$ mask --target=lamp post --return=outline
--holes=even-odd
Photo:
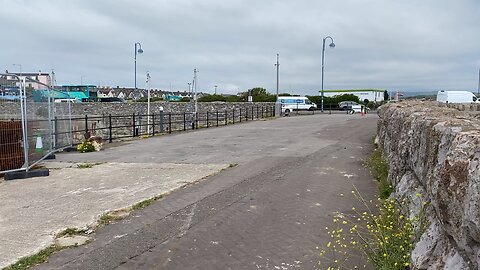
[[[217,95],[217,87],[219,86],[215,85],[214,86],[214,94]]]
[[[137,73],[136,68],[137,64],[137,53],[140,54],[144,53],[140,43],[138,42],[136,42],[134,46],[135,46],[135,55],[134,59],[135,69],[135,80],[134,84],[135,94],[137,89],[137,83],[136,85],[137,79]],[[137,48],[138,45],[138,50]]]
[[[194,118],[193,116],[194,121],[196,120],[197,110],[197,83],[198,85],[197,79],[197,75],[198,71],[195,67],[194,72],[193,82],[194,100]],[[196,128],[198,128],[197,126]]]
[[[324,110],[324,64],[325,46],[326,40],[330,38],[331,42],[329,45],[329,47],[334,48],[335,46],[335,44],[333,38],[329,36],[328,36],[324,38],[323,39],[322,58],[322,64],[321,89],[321,112],[325,111]]]
[[[277,60],[275,65],[276,67],[276,98],[278,101],[279,89],[279,65],[280,67],[279,60],[279,55],[277,52]]]
[[[193,83],[189,82],[187,83],[188,85],[188,91],[190,99],[193,99],[193,95],[191,89],[191,84]]]
[[[146,79],[147,97],[147,131],[149,135],[150,133],[150,98],[151,100],[150,91],[150,82],[151,78],[149,72],[147,71],[146,75]]]
[[[83,78],[88,77],[85,75],[81,75],[81,80],[80,84],[83,85]]]

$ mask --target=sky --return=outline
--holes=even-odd
[[[87,83],[103,86],[133,87],[135,83],[135,43],[139,41],[144,52],[137,55],[137,87],[146,88],[146,73],[150,72],[151,80],[150,87],[165,90],[188,90],[188,82],[192,81],[194,68],[198,69],[197,91],[213,93],[216,84],[218,93],[233,94],[255,87],[263,87],[272,93],[276,93],[276,54],[279,53],[279,92],[316,96],[321,88],[322,40],[329,35],[334,39],[335,48],[329,48],[330,39],[326,41],[324,89],[357,89],[368,88],[407,91],[466,90],[477,91],[480,65],[480,0],[337,0],[333,1],[315,0],[116,0],[0,0],[0,21],[3,33],[0,45],[0,67],[11,72],[19,72],[21,64],[23,72],[55,72],[57,84]]]

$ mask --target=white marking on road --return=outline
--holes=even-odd
[[[347,177],[349,179],[352,177],[358,176],[354,174],[344,174],[343,176]]]
[[[123,234],[121,235],[115,235],[114,238],[117,239],[121,238],[127,235],[128,234]]]

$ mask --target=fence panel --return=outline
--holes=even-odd
[[[20,86],[20,78],[12,75],[4,74],[0,74],[3,78],[8,79],[12,82],[10,84],[4,85],[0,88],[0,173],[21,168],[25,166],[24,150],[23,143],[22,114],[23,105],[21,99]]]

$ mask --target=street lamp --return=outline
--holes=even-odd
[[[325,111],[324,110],[324,63],[325,47],[325,43],[328,38],[329,40],[330,38],[331,42],[329,45],[329,47],[334,48],[335,46],[335,44],[333,38],[329,36],[328,36],[324,38],[323,39],[322,59],[322,64],[321,89],[321,112]]]
[[[150,91],[150,85],[151,77],[148,71],[147,71],[146,75],[146,79],[147,97],[147,131],[150,136],[150,117],[150,98],[151,100]]]
[[[134,87],[136,91],[137,87],[137,83],[136,85],[137,79],[136,65],[137,59],[137,53],[140,54],[144,53],[143,52],[143,50],[140,43],[138,42],[136,42],[134,46],[135,46],[135,55],[134,59],[135,65],[135,80]],[[137,46],[138,44],[138,48],[137,50]]]
[[[81,75],[81,83],[79,84],[83,85],[83,78],[88,77],[85,75]]]
[[[275,65],[276,67],[276,96],[278,102],[279,88],[279,65],[280,67],[279,60],[279,55],[277,52],[276,57],[277,55],[277,60]]]
[[[214,94],[217,95],[217,87],[219,86],[215,85],[214,86],[214,92],[215,90]]]

